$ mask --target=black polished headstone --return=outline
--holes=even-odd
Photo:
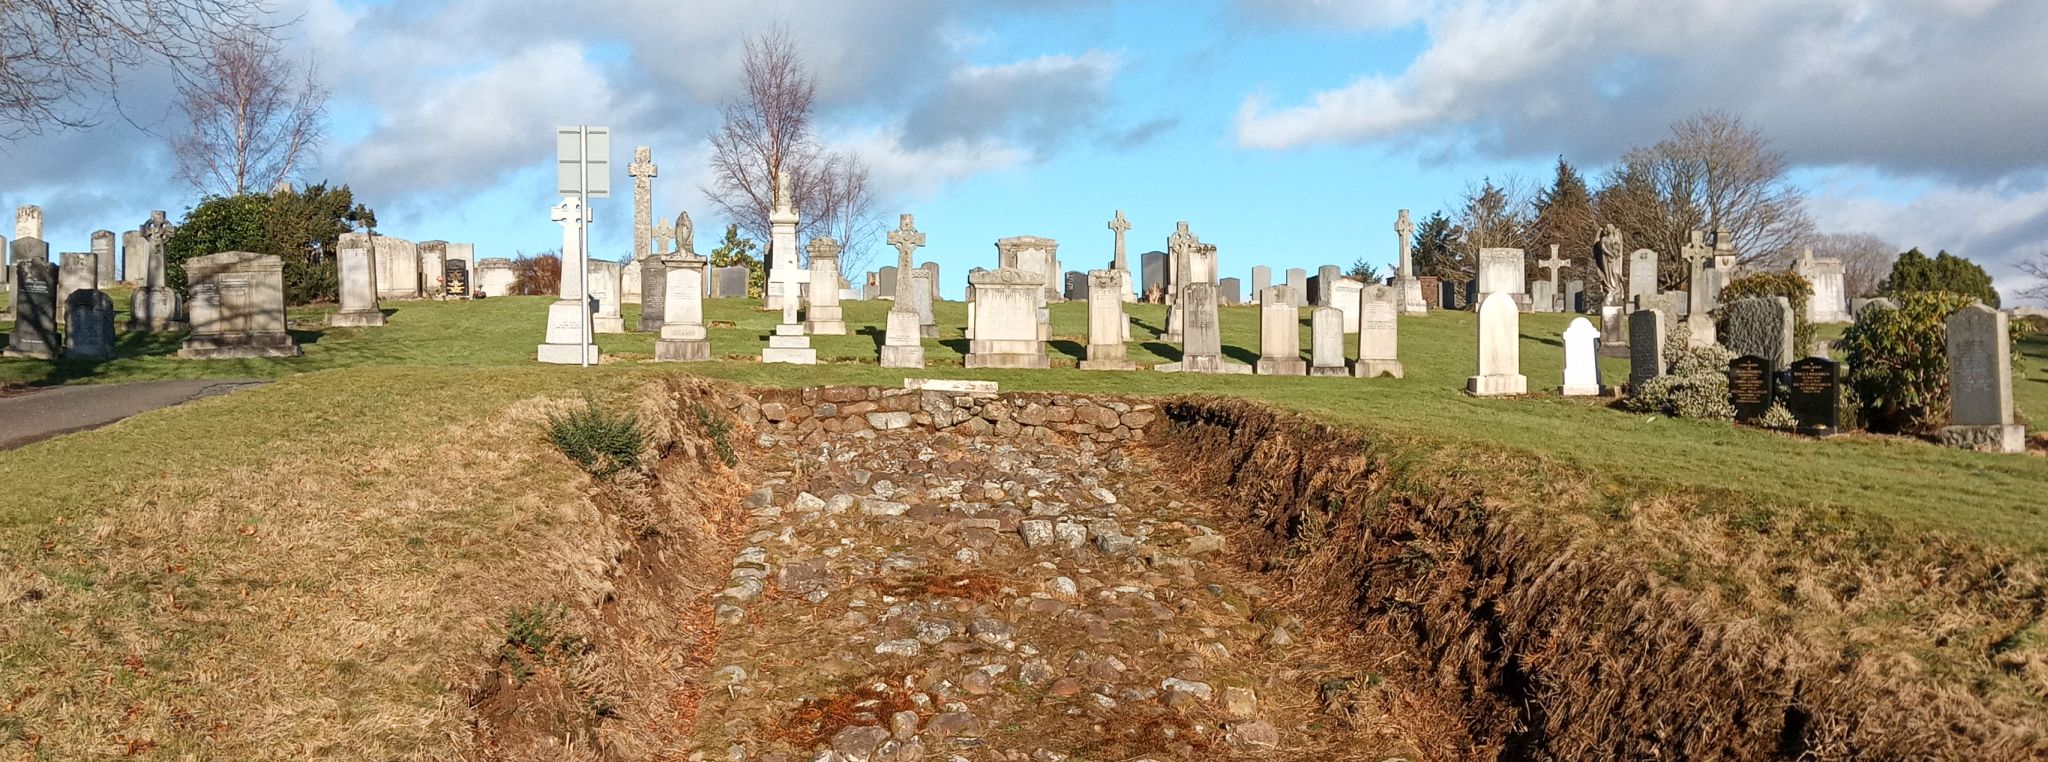
[[[469,297],[469,274],[467,262],[457,259],[452,259],[445,262],[443,279],[445,295],[453,297]]]
[[[1838,432],[1840,391],[1839,364],[1826,358],[1810,357],[1792,362],[1785,374],[1783,383],[1787,393],[1786,406],[1797,422],[1797,428],[1800,433],[1815,436],[1829,436]]]
[[[1727,372],[1730,402],[1735,411],[1735,420],[1744,423],[1751,423],[1763,417],[1773,405],[1775,392],[1775,379],[1767,360],[1754,356],[1746,355],[1730,361]]]

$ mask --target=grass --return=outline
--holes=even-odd
[[[1474,366],[1475,317],[1467,312],[1442,312],[1401,322],[1401,352],[1408,378],[1375,380],[1097,372],[1074,370],[1085,344],[1085,304],[1054,304],[1051,371],[967,370],[961,367],[965,304],[941,301],[935,308],[942,337],[926,341],[928,368],[920,373],[881,368],[874,363],[889,302],[849,302],[844,306],[851,335],[813,337],[823,364],[808,368],[761,364],[756,360],[780,314],[759,311],[747,300],[708,300],[714,363],[652,364],[652,334],[599,335],[607,361],[600,369],[543,368],[532,360],[548,298],[510,297],[464,303],[388,302],[389,325],[379,328],[324,328],[325,308],[294,309],[290,318],[306,355],[298,358],[199,362],[171,359],[175,338],[127,336],[118,359],[98,364],[0,359],[0,380],[37,385],[194,377],[273,377],[351,367],[441,369],[469,378],[478,370],[511,369],[571,386],[621,373],[688,372],[762,385],[799,386],[837,383],[899,385],[906,375],[999,380],[1004,389],[1142,395],[1205,393],[1253,397],[1324,418],[1453,447],[1496,449],[1598,468],[1641,487],[1668,484],[1729,493],[1736,499],[1783,505],[1836,505],[1914,527],[1956,531],[2003,543],[2048,548],[2048,525],[2036,496],[2048,490],[2048,472],[2036,458],[1963,452],[1897,438],[1854,435],[1819,441],[1720,424],[1623,413],[1595,401],[1550,395],[1562,376],[1561,334],[1573,316],[1530,313],[1522,317],[1522,369],[1536,393],[1520,400],[1474,399],[1460,393]],[[1178,347],[1158,341],[1165,308],[1153,305],[1128,305],[1135,322],[1129,353],[1142,366],[1178,360]],[[1223,308],[1224,352],[1238,362],[1256,359],[1257,307]],[[2019,374],[2015,395],[2022,410],[2048,410],[2048,374]],[[2034,338],[2023,345],[2028,367],[2048,364],[2048,339]],[[1626,375],[1626,361],[1603,357],[1603,380],[1614,383]],[[637,317],[637,306],[626,305],[628,325]]]

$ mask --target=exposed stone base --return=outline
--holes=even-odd
[[[1527,381],[1525,376],[1518,374],[1512,375],[1476,376],[1468,378],[1467,393],[1473,396],[1498,396],[1521,395],[1527,393]]]
[[[1083,360],[1078,363],[1078,367],[1083,370],[1129,371],[1135,369],[1135,364],[1125,359],[1118,358],[1114,359],[1092,360]]]
[[[1219,355],[1186,357],[1180,362],[1155,366],[1155,370],[1161,372],[1179,372],[1213,374],[1248,375],[1253,373],[1253,366],[1229,362]]]
[[[940,336],[938,326],[934,324],[928,324],[919,326],[920,337],[924,339],[938,339]]]
[[[1985,452],[2020,453],[2025,451],[2025,428],[2016,424],[2002,425],[1950,426],[1941,429],[1938,433],[1939,440],[1946,445]]]
[[[881,348],[880,359],[880,366],[886,368],[925,368],[925,355],[923,345],[919,345],[901,346],[885,345]]]
[[[766,363],[778,363],[808,365],[815,365],[817,361],[816,349],[812,348],[792,348],[770,347],[763,350],[761,362]]]
[[[1255,367],[1255,373],[1259,375],[1274,375],[1297,376],[1307,375],[1307,362],[1298,358],[1260,358]]]
[[[711,359],[709,340],[662,339],[657,341],[655,347],[655,361],[679,361],[683,362],[706,361]]]
[[[329,317],[329,323],[330,327],[376,327],[386,325],[386,316],[378,309],[338,312]]]
[[[843,320],[813,320],[806,323],[806,331],[812,335],[847,335],[847,329]]]
[[[595,315],[591,316],[592,333],[618,334],[626,333],[623,317],[612,316]]]
[[[0,357],[50,360],[56,358],[56,353],[52,351],[19,350],[11,349],[0,350]]]
[[[241,336],[192,336],[187,338],[175,356],[184,359],[224,359],[298,357],[304,353],[288,334],[279,333]]]
[[[1559,394],[1562,396],[1572,397],[1577,396],[1602,396],[1604,392],[1601,386],[1596,385],[1586,386],[1577,386],[1567,385],[1560,387]]]
[[[1426,316],[1428,312],[1428,305],[1422,292],[1422,288],[1419,278],[1397,278],[1395,284],[1401,296],[1401,314],[1411,316]]]
[[[542,363],[576,365],[581,364],[586,359],[589,364],[594,365],[599,364],[599,351],[595,345],[583,346],[584,352],[579,358],[578,346],[574,344],[543,344],[538,346],[537,353],[538,361]]]
[[[1049,368],[1049,356],[1043,353],[1034,354],[1012,353],[970,353],[964,357],[964,366],[968,368],[994,368],[1039,369]]]
[[[1347,377],[1352,375],[1351,369],[1344,366],[1312,366],[1308,368],[1308,375],[1318,377]]]
[[[1400,379],[1406,377],[1403,365],[1399,360],[1376,360],[1360,359],[1354,363],[1353,376],[1360,378],[1375,378],[1385,376]]]

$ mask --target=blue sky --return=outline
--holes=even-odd
[[[950,297],[960,294],[968,268],[993,265],[995,239],[1026,234],[1056,238],[1071,270],[1108,260],[1112,212],[1126,211],[1133,254],[1161,247],[1177,219],[1220,248],[1224,274],[1393,259],[1395,211],[1444,209],[1481,176],[1545,181],[1558,154],[1596,175],[1626,149],[1659,141],[1670,122],[1707,109],[1739,114],[1785,152],[1821,231],[1875,234],[1898,245],[1958,251],[1985,263],[2007,291],[2024,284],[2009,266],[2048,242],[2048,52],[2048,4],[2023,0],[1791,0],[1673,5],[1617,0],[1250,0],[1207,2],[864,0],[860,2],[591,0],[569,6],[512,0],[385,3],[288,0],[279,7],[294,52],[315,61],[334,94],[329,142],[300,176],[352,184],[392,236],[476,242],[479,257],[555,249],[561,232],[550,220],[552,128],[580,122],[613,126],[620,168],[636,143],[655,149],[657,216],[690,210],[704,252],[723,230],[704,197],[706,138],[736,87],[740,39],[783,24],[820,74],[818,129],[827,145],[861,155],[874,169],[881,217],[915,212]],[[182,213],[196,198],[173,178],[163,136],[171,127],[162,76],[131,76],[120,112],[97,128],[35,137],[0,150],[0,205],[43,204],[54,251],[84,250],[91,229],[131,230],[155,207]],[[630,251],[630,194],[598,202],[593,252],[616,257]]]

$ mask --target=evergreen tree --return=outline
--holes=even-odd
[[[1994,308],[1999,307],[1999,295],[1993,286],[1991,277],[1978,265],[1965,258],[1952,255],[1944,250],[1931,259],[1915,248],[1900,255],[1887,278],[1880,285],[1880,291],[1889,297],[1904,293],[1945,292],[1975,298]]]
[[[1560,156],[1552,186],[1539,192],[1534,202],[1536,216],[1532,228],[1532,248],[1538,257],[1547,256],[1549,246],[1556,245],[1568,264],[1566,272],[1573,277],[1586,278],[1592,271],[1592,247],[1599,234],[1599,224],[1594,209],[1593,197],[1586,182],[1577,170]]]
[[[755,241],[741,237],[738,224],[729,224],[722,240],[711,253],[710,264],[714,267],[745,266],[748,271],[747,288],[749,298],[760,298],[764,292],[766,272],[761,260],[753,254],[757,246]]]
[[[1454,271],[1457,261],[1455,246],[1457,235],[1449,217],[1439,210],[1432,213],[1415,229],[1412,256],[1416,274],[1451,279],[1458,277]]]

